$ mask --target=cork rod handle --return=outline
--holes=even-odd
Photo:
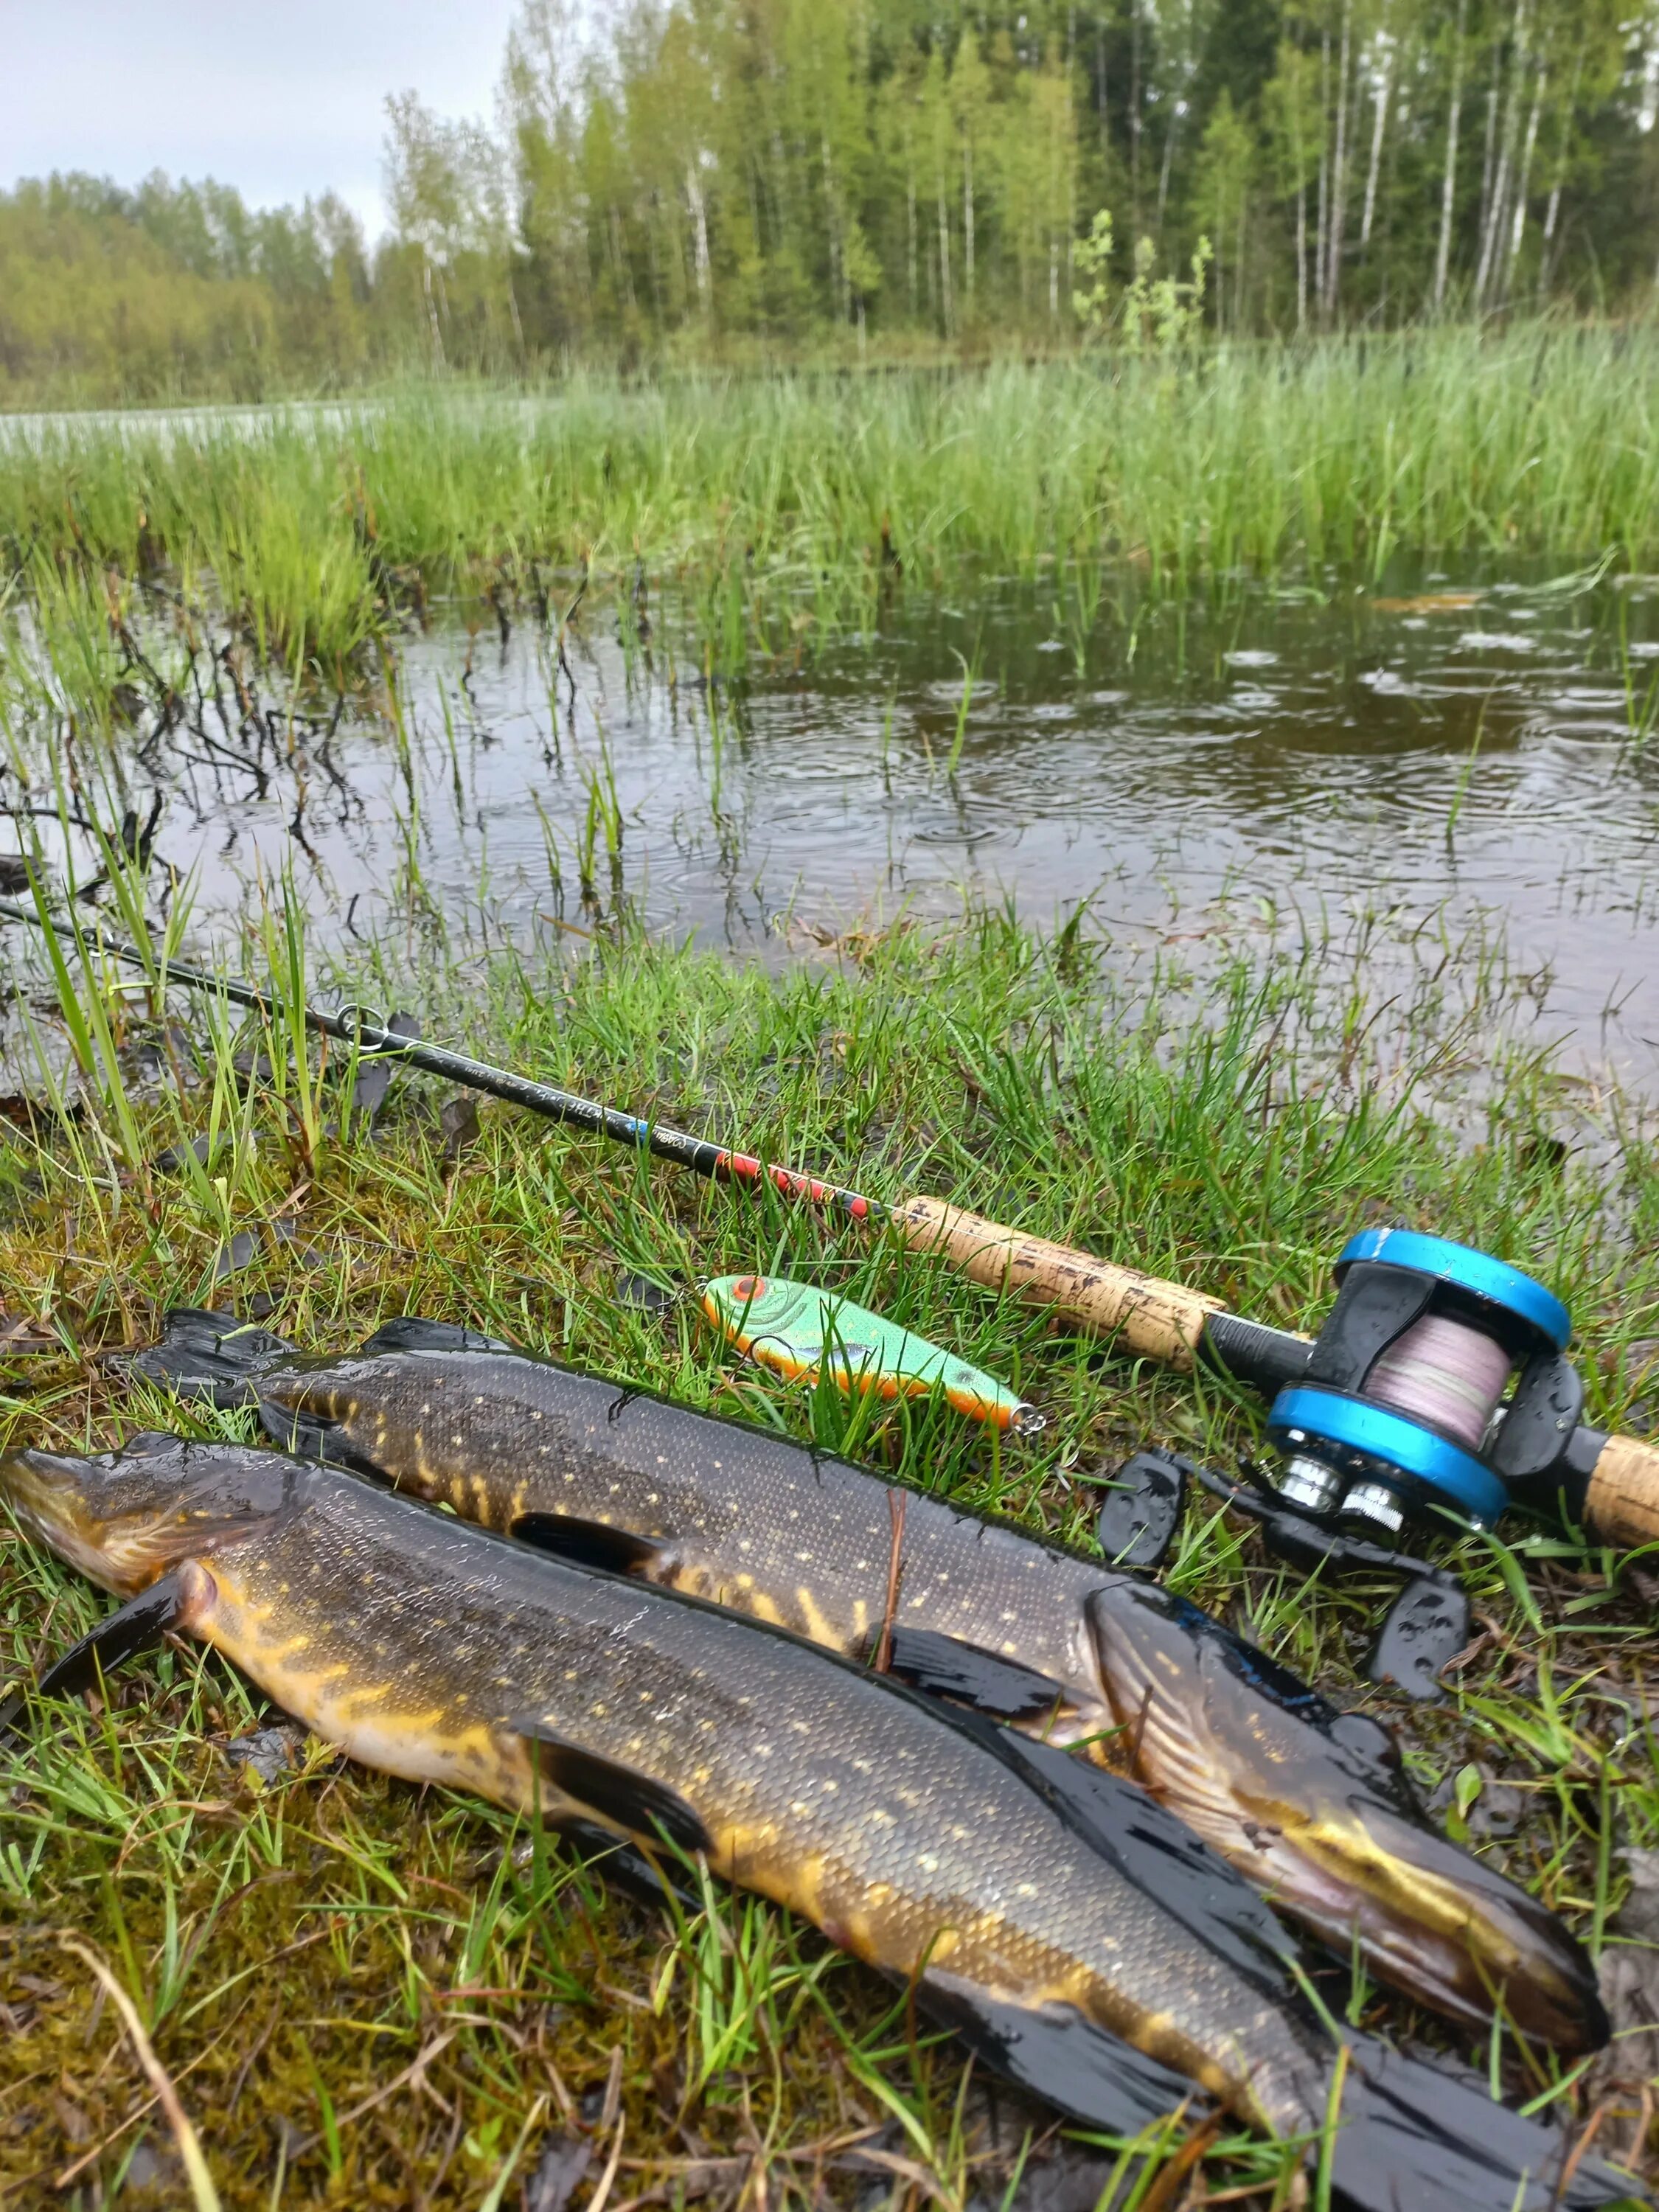
[[[1659,1446],[1631,1437],[1613,1435],[1605,1443],[1591,1472],[1584,1501],[1584,1516],[1593,1535],[1626,1550],[1659,1542]]]
[[[1115,1336],[1126,1348],[1189,1370],[1208,1315],[1225,1310],[1220,1301],[1134,1269],[1109,1265],[1084,1252],[1014,1231],[937,1200],[916,1195],[893,1208],[892,1223],[907,1243],[918,1250],[937,1252],[986,1287],[1007,1291],[1024,1301],[1046,1304],[1090,1333]]]

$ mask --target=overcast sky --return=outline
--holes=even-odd
[[[380,160],[385,95],[410,88],[443,114],[490,117],[514,0],[0,0],[0,183],[74,167],[132,184],[153,169],[234,184],[253,205],[295,201],[333,187],[362,215],[372,242],[384,223]]]

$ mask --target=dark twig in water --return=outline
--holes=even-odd
[[[60,825],[76,828],[95,836],[100,834],[100,826],[76,810],[28,804],[20,805],[0,803],[0,817],[15,819],[33,818],[52,821]]]
[[[168,728],[182,716],[183,702],[176,688],[161,675],[139,647],[125,620],[115,623],[115,634],[127,658],[127,665],[137,668],[149,680],[161,705],[163,728]]]

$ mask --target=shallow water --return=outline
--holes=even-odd
[[[1204,961],[1244,943],[1287,958],[1303,939],[1360,952],[1370,1010],[1380,1023],[1408,1002],[1401,979],[1443,972],[1462,990],[1478,957],[1562,1066],[1659,1090],[1659,878],[1651,864],[1659,815],[1659,740],[1640,735],[1659,665],[1659,579],[1607,582],[1466,564],[1454,576],[1403,566],[1368,595],[1249,587],[1185,605],[1144,600],[1129,580],[1091,608],[1073,579],[1032,586],[989,580],[947,599],[896,581],[869,633],[751,661],[740,682],[704,684],[673,617],[652,605],[659,634],[623,645],[618,605],[591,602],[561,672],[533,623],[467,633],[459,618],[407,638],[403,654],[404,738],[372,716],[266,746],[262,775],[177,732],[137,758],[142,731],[127,742],[126,794],[144,812],[155,775],[167,792],[155,855],[198,876],[198,915],[230,917],[289,853],[319,924],[337,942],[406,926],[423,905],[518,938],[635,902],[653,925],[768,953],[823,940],[863,921],[953,906],[964,886],[1046,923],[1087,898],[1091,922],[1121,945],[1158,946]],[[975,672],[963,714],[963,663]]]

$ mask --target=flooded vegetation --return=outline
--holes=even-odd
[[[951,582],[963,562],[1025,576],[1048,562],[1123,560],[1164,593],[1256,574],[1317,581],[1330,563],[1365,581],[1395,554],[1537,554],[1559,563],[1593,562],[1612,550],[1638,568],[1656,553],[1656,340],[1647,330],[1562,323],[1328,338],[1283,349],[1242,342],[1172,356],[1101,349],[1050,364],[879,375],[576,380],[542,395],[430,386],[358,407],[161,418],[23,420],[0,441],[0,526],[19,584],[113,568],[129,586],[162,566],[191,598],[205,587],[262,650],[331,679],[371,637],[441,594],[503,592],[533,607],[555,568],[684,577],[695,593],[700,650],[793,646],[804,615],[821,630],[844,629],[892,573]]]
[[[1134,362],[902,381],[576,389],[560,400],[407,400],[363,411],[25,426],[0,451],[0,514],[15,562],[0,669],[1,810],[21,855],[83,886],[106,871],[102,839],[143,857],[156,887],[187,878],[200,924],[232,927],[256,890],[291,871],[319,944],[516,941],[617,916],[765,953],[989,896],[1042,926],[1080,904],[1117,945],[1270,951],[1351,949],[1373,1009],[1418,970],[1510,1006],[1510,1035],[1572,1073],[1647,1090],[1656,1007],[1649,852],[1659,680],[1651,340],[1563,332],[1486,340],[1454,333],[1212,359],[1188,374]]]
[[[1524,1037],[1569,1067],[1648,1088],[1647,1044],[1659,1017],[1650,854],[1659,788],[1649,737],[1659,663],[1659,609],[1642,579],[1516,574],[1517,563],[1463,564],[1462,589],[1398,562],[1389,592],[1240,590],[1230,602],[1151,600],[1132,575],[1115,590],[1057,568],[1048,583],[975,583],[955,605],[927,585],[892,590],[864,630],[770,658],[752,653],[731,682],[702,678],[684,616],[639,590],[593,595],[551,641],[533,619],[469,632],[452,609],[399,642],[388,692],[326,714],[276,707],[246,717],[225,673],[204,733],[154,745],[132,728],[115,732],[109,788],[137,818],[155,867],[193,875],[197,916],[232,927],[258,885],[291,865],[319,939],[349,960],[353,940],[432,930],[517,941],[629,912],[652,927],[771,957],[902,915],[939,917],[969,899],[1009,899],[1030,921],[1049,926],[1086,901],[1091,926],[1121,946],[1239,949],[1239,933],[1291,957],[1299,942],[1370,944],[1380,991],[1414,936],[1439,965],[1454,941],[1525,1008]],[[21,824],[84,883],[101,864],[94,839],[31,816]]]

